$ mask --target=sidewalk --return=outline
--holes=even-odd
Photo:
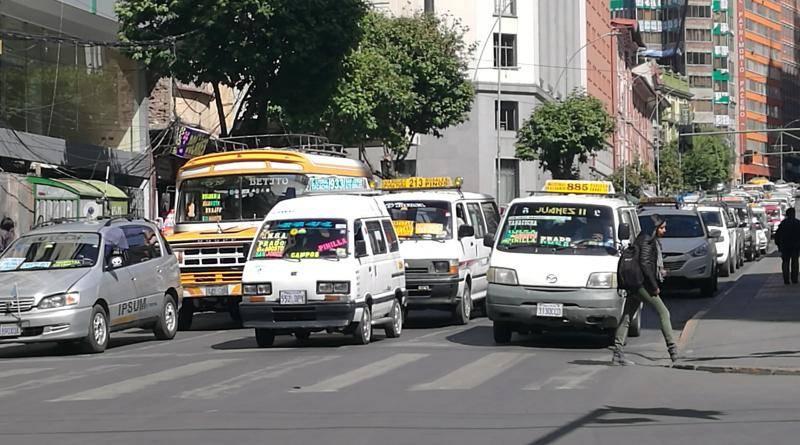
[[[705,313],[701,313],[688,323],[681,337],[681,358],[676,365],[677,368],[705,370],[715,372],[739,372],[757,374],[800,374],[800,284],[784,285],[780,269],[780,257],[770,256],[753,265],[748,274],[741,277],[727,293],[719,297]]]

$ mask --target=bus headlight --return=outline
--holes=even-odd
[[[608,289],[617,287],[617,276],[615,272],[600,272],[596,273],[593,273],[590,275],[586,285],[587,288],[594,289]]]
[[[489,283],[505,285],[518,285],[518,281],[516,271],[513,269],[494,267],[490,267],[487,275]]]

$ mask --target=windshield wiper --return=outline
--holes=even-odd
[[[510,251],[511,250],[515,250],[520,248],[529,247],[536,247],[534,246],[522,244],[513,244],[515,245],[504,246],[500,245],[502,246],[502,250]]]

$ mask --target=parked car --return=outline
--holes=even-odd
[[[0,257],[0,289],[6,291],[0,302],[0,343],[56,342],[65,347],[79,341],[84,352],[97,353],[106,350],[111,332],[137,327],[151,329],[159,340],[173,339],[177,330],[177,318],[182,292],[177,259],[155,225],[147,221],[118,219],[53,224],[35,229],[15,241]]]
[[[737,262],[737,248],[735,244],[736,231],[736,227],[729,227],[726,222],[726,213],[724,208],[720,206],[701,206],[696,209],[699,213],[703,221],[706,225],[708,229],[720,229],[721,235],[716,243],[716,256],[719,276],[727,277],[735,271]]]

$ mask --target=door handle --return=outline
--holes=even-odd
[[[136,277],[131,277],[131,281],[136,281]]]

